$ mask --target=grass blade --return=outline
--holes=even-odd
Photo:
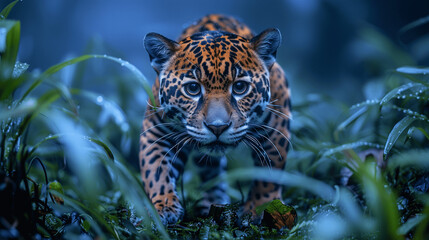
[[[19,0],[16,0],[10,3],[4,8],[3,9],[0,13],[0,19],[6,19],[8,16],[13,7],[15,6],[18,1]]]
[[[365,164],[361,163],[361,165],[358,170],[367,202],[369,207],[374,214],[378,222],[379,229],[380,239],[403,239],[403,237],[397,233],[398,226],[400,221],[395,199],[396,199],[392,192],[385,188],[385,183],[381,179],[376,177],[373,173],[373,168],[372,164]]]
[[[105,143],[100,140],[87,136],[83,136],[83,138],[92,142],[96,144],[102,148],[110,159],[113,161],[115,159],[113,154],[109,147]]]
[[[418,68],[414,67],[404,66],[405,67],[400,67],[396,69],[397,72],[402,73],[409,74],[413,74],[424,75],[429,74],[429,68]]]
[[[409,127],[411,123],[413,123],[416,119],[413,118],[409,116],[406,116],[395,125],[389,134],[389,135],[384,148],[384,155],[387,156],[399,137],[407,127]]]
[[[155,226],[158,231],[162,236],[162,239],[170,239],[170,238],[163,225],[158,214],[150,200],[149,200],[140,183],[140,179],[137,179],[126,166],[119,161],[104,161],[104,163],[116,178],[112,180],[118,187],[123,194],[127,201],[133,205],[139,215],[143,217],[143,222],[148,229],[152,229],[152,222]]]
[[[429,81],[428,83],[429,77],[429,69],[427,68],[419,68],[413,67],[405,66],[396,69],[396,72],[410,80],[414,82],[420,83],[426,86],[429,86]]]
[[[401,35],[408,31],[412,29],[428,23],[429,23],[429,16],[426,16],[410,23],[403,27],[399,30],[399,34]]]
[[[32,99],[28,99],[14,109],[2,109],[2,111],[0,113],[0,120],[6,120],[10,118],[15,118],[19,116],[23,116],[34,111],[39,106],[38,104],[39,102],[34,99],[30,98]]]
[[[65,205],[68,205],[77,211],[82,215],[88,215],[92,217],[90,218],[85,219],[87,220],[91,223],[91,227],[93,227],[98,235],[104,237],[102,238],[106,239],[104,232],[101,228],[101,226],[106,230],[108,231],[111,236],[116,236],[115,232],[114,231],[106,221],[102,215],[97,212],[93,209],[84,205],[84,204],[65,195],[57,191],[51,189],[49,192],[60,197],[65,200],[64,201]]]
[[[334,133],[334,136],[337,138],[335,139],[339,139],[339,133],[345,129],[348,126],[354,122],[360,117],[366,113],[368,109],[367,107],[364,107],[360,109],[353,114],[340,124],[336,129]]]
[[[281,170],[275,169],[271,169],[260,167],[255,167],[253,168],[248,168],[232,170],[225,174],[214,179],[209,181],[203,185],[202,190],[203,192],[218,184],[221,180],[226,180],[230,182],[234,182],[242,180],[258,180],[277,183],[278,184],[294,187],[298,187],[306,190],[316,195],[321,197],[325,200],[330,202],[334,200],[335,193],[334,189],[330,186],[322,182],[304,175],[300,174],[289,173]]]
[[[116,103],[105,98],[101,95],[93,92],[76,89],[72,89],[72,93],[81,95],[82,96],[88,99],[94,103],[100,106],[103,110],[104,111],[108,112],[113,118],[115,122],[115,124],[119,126],[122,133],[128,134],[130,127],[128,120],[125,113],[124,112]]]
[[[0,22],[0,50],[1,54],[0,69],[0,79],[7,79],[11,77],[13,72],[18,52],[20,39],[20,21],[2,20]]]
[[[350,109],[361,108],[359,107],[368,106],[372,106],[380,104],[380,100],[376,99],[370,100],[369,99],[363,102],[361,102],[350,107]]]
[[[151,105],[156,107],[155,100],[153,95],[151,86],[148,82],[146,78],[140,70],[139,70],[133,65],[127,61],[117,58],[105,55],[93,55],[94,57],[107,59],[118,63],[122,66],[130,70],[136,77],[139,82],[143,87],[145,91],[148,95],[152,103],[153,104]]]
[[[27,90],[24,94],[19,101],[20,104],[29,94],[31,92],[38,86],[48,77],[57,72],[63,68],[70,65],[75,64],[88,59],[93,58],[93,56],[89,55],[85,55],[78,57],[61,63],[53,66],[48,69],[39,76],[34,82]]]
[[[12,76],[13,79],[15,79],[19,77],[29,68],[29,64],[20,62],[18,61],[16,61],[15,64]]]
[[[38,77],[35,81],[24,94],[18,102],[22,102],[28,95],[31,92],[45,80],[48,77],[62,69],[67,66],[74,64],[94,58],[101,58],[110,60],[118,63],[122,66],[127,68],[133,73],[148,95],[151,100],[153,106],[155,106],[155,100],[152,91],[151,87],[146,78],[136,67],[128,62],[121,59],[105,55],[83,55],[72,59],[53,66],[48,69]]]
[[[367,142],[363,142],[359,141],[361,142],[356,142],[344,144],[337,147],[326,150],[322,155],[322,157],[327,157],[336,153],[342,152],[345,150],[350,149],[354,149],[360,147],[368,147],[381,149],[384,146],[375,143]]]
[[[388,102],[395,97],[399,95],[405,91],[409,90],[416,91],[424,91],[428,89],[428,87],[418,83],[409,83],[405,85],[403,85],[394,89],[385,95],[381,101],[380,100],[380,105],[383,105]]]
[[[403,235],[405,235],[411,230],[428,217],[429,216],[423,215],[418,215],[414,217],[409,219],[408,221],[398,228],[398,234]]]

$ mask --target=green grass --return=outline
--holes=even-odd
[[[6,19],[16,0],[1,12],[0,27],[7,30],[0,38],[6,48],[1,49],[0,77],[0,191],[2,198],[0,221],[0,238],[28,238],[36,236],[47,238],[71,238],[84,237],[105,239],[176,238],[191,238],[230,239],[234,238],[331,239],[427,239],[429,235],[428,157],[429,153],[429,68],[409,66],[399,67],[395,64],[413,64],[412,57],[397,49],[389,40],[370,28],[362,29],[362,38],[380,49],[390,63],[382,62],[386,74],[362,89],[370,89],[365,100],[349,107],[331,97],[311,94],[302,102],[294,103],[293,148],[288,158],[287,171],[261,169],[248,166],[246,157],[239,155],[229,156],[240,163],[226,174],[202,186],[195,177],[193,166],[189,166],[182,179],[184,188],[180,191],[186,200],[187,218],[176,226],[164,227],[141,187],[138,170],[129,165],[134,160],[144,109],[128,108],[144,91],[153,102],[150,86],[142,73],[132,64],[119,58],[91,53],[104,46],[89,47],[86,54],[57,64],[40,73],[28,71],[29,64],[16,62],[20,32],[20,22]],[[298,214],[297,224],[291,229],[278,230],[251,224],[237,225],[218,225],[211,219],[192,219],[192,207],[204,190],[224,179],[230,183],[230,194],[234,202],[239,203],[247,187],[246,183],[255,178],[285,185],[284,201],[294,207]],[[93,63],[106,71],[91,79],[96,84],[108,84],[104,93],[87,86],[83,81]],[[317,117],[314,113],[320,107],[319,102],[327,104],[331,110],[343,113],[339,119]],[[74,77],[67,80],[60,72],[72,72]]]

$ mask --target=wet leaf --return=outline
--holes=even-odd
[[[361,147],[379,148],[379,149],[383,148],[383,146],[375,143],[367,142],[352,142],[354,143],[349,143],[341,145],[337,147],[329,149],[324,152],[322,156],[325,157],[327,157],[336,153],[342,152],[345,150],[349,149],[353,149]]]
[[[297,220],[297,214],[294,208],[290,206],[284,204],[279,200],[277,199],[270,202],[266,207],[264,211],[264,215],[262,220],[262,224],[268,227],[280,229],[286,226],[287,228],[291,229],[295,224]]]
[[[12,78],[14,78],[14,79],[19,77],[29,68],[29,64],[20,62],[18,61],[16,61],[13,71]]]
[[[91,58],[95,58],[91,55],[84,55],[79,57],[78,57],[55,65],[49,68],[39,76],[27,90],[23,95],[19,101],[20,102],[21,102],[38,86],[47,78],[53,74],[57,72],[67,66],[81,62]]]
[[[65,204],[66,206],[70,206],[76,211],[83,215],[88,215],[92,217],[88,219],[88,220],[94,228],[95,232],[100,236],[105,238],[106,231],[113,236],[115,236],[114,230],[113,230],[112,226],[110,226],[104,218],[96,209],[92,209],[80,202],[58,192],[53,190],[49,190],[51,193],[59,196],[65,200]],[[103,227],[105,231],[103,231],[101,227]]]
[[[384,148],[384,154],[387,156],[389,153],[391,149],[395,144],[397,140],[404,130],[409,127],[411,123],[412,123],[416,120],[415,119],[409,116],[406,116],[395,125],[389,134],[389,135]]]
[[[416,119],[424,121],[429,122],[429,119],[425,115],[420,113],[407,108],[402,108],[395,105],[392,105],[392,108],[409,116],[409,117],[413,117],[411,118]]]
[[[404,92],[409,90],[415,92],[421,91],[425,91],[429,88],[419,83],[409,83],[405,85],[403,85],[394,89],[385,95],[381,101],[380,100],[380,105],[383,105]]]
[[[400,67],[395,70],[400,73],[413,74],[429,74],[429,68],[419,68],[407,66],[403,66],[405,67]]]
[[[403,27],[399,30],[399,34],[401,35],[415,28],[419,27],[428,23],[429,21],[429,16],[425,16],[425,17],[420,18],[410,23]]]
[[[103,149],[108,156],[111,160],[114,160],[114,156],[113,152],[112,152],[107,144],[102,141],[88,136],[84,136],[83,138],[92,142],[103,148]]]
[[[380,100],[376,99],[368,100],[370,99],[366,100],[362,102],[356,104],[350,107],[350,109],[352,109],[368,106],[374,106],[379,104],[380,102]]]
[[[82,228],[87,232],[89,232],[91,226],[90,222],[86,220],[82,220],[80,225],[81,225]]]
[[[59,229],[63,224],[63,223],[60,218],[59,218],[52,214],[47,214],[46,217],[45,223],[52,229],[54,229],[58,231]]]
[[[94,58],[101,58],[110,60],[118,63],[129,70],[135,75],[137,79],[148,95],[151,100],[153,106],[155,106],[155,99],[153,95],[151,86],[148,82],[146,78],[140,70],[139,70],[133,65],[127,61],[117,58],[105,55],[82,55],[82,56],[74,58],[53,66],[48,69],[43,73],[35,81],[27,90],[18,102],[21,102],[38,86],[47,78],[53,74],[64,68],[64,67]]]
[[[0,19],[6,19],[8,16],[10,12],[19,0],[16,0],[10,3],[4,8],[3,9],[0,13]]]
[[[0,20],[0,49],[1,55],[0,70],[0,79],[7,79],[11,77],[13,72],[18,52],[20,39],[20,21],[4,20]]]
[[[114,120],[115,124],[118,125],[120,130],[124,133],[125,133],[129,132],[130,128],[126,115],[124,112],[115,102],[108,99],[99,94],[94,93],[89,91],[79,90],[73,90],[72,92],[80,95],[88,99],[102,108],[104,113],[105,113]]]
[[[244,168],[231,170],[226,173],[219,176],[207,182],[201,186],[202,191],[206,191],[216,185],[220,182],[226,180],[230,182],[235,182],[238,180],[258,180],[276,183],[278,184],[302,188],[319,196],[323,199],[327,201],[332,201],[333,197],[335,193],[332,187],[327,184],[323,182],[307,176],[297,173],[289,173],[282,170],[274,169],[270,169],[263,167],[254,167],[252,168]]]
[[[344,121],[338,126],[334,133],[337,140],[338,138],[339,140],[339,132],[343,131],[344,129],[354,122],[360,117],[366,113],[368,109],[367,107],[363,107],[357,111]]]
[[[52,181],[54,182],[50,182],[48,186],[49,190],[53,190],[62,194],[64,194],[63,188],[61,184],[57,181]],[[53,197],[56,203],[60,204],[64,204],[64,199],[62,198],[58,195],[52,194]]]
[[[405,235],[414,228],[420,223],[427,218],[429,217],[425,215],[418,215],[410,219],[401,226],[398,229],[398,234]]]
[[[396,70],[397,74],[398,73],[402,76],[414,82],[420,83],[426,86],[429,86],[428,79],[429,81],[429,68],[421,68],[406,66],[398,68]]]

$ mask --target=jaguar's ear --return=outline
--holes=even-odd
[[[277,49],[280,45],[281,41],[281,35],[280,31],[276,28],[272,28],[264,31],[258,35],[256,36],[250,41],[253,45],[253,47],[258,54],[265,63],[269,70],[271,68],[275,61]]]
[[[148,33],[144,39],[144,46],[150,57],[151,65],[159,75],[164,65],[179,47],[180,47],[178,43],[163,36],[159,34],[155,33]]]

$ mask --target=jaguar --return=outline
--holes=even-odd
[[[173,224],[183,217],[184,211],[176,190],[176,183],[183,172],[186,161],[193,161],[197,168],[200,179],[204,183],[226,171],[227,163],[226,154],[238,147],[243,147],[251,151],[254,165],[261,167],[284,169],[290,142],[290,122],[291,114],[290,91],[284,71],[276,61],[276,54],[281,41],[281,34],[277,28],[268,29],[257,35],[247,26],[235,18],[217,14],[212,14],[202,18],[184,30],[177,42],[157,33],[148,33],[144,39],[144,45],[157,76],[152,89],[156,101],[147,107],[140,137],[139,157],[142,182],[146,193],[156,209],[164,225]],[[256,207],[272,200],[281,198],[282,187],[275,183],[253,180],[247,199],[241,208],[243,213],[249,213],[256,217]],[[202,193],[202,199],[198,202],[197,211],[201,216],[207,215],[211,204],[228,204],[230,200],[226,192],[228,185],[223,182]]]

